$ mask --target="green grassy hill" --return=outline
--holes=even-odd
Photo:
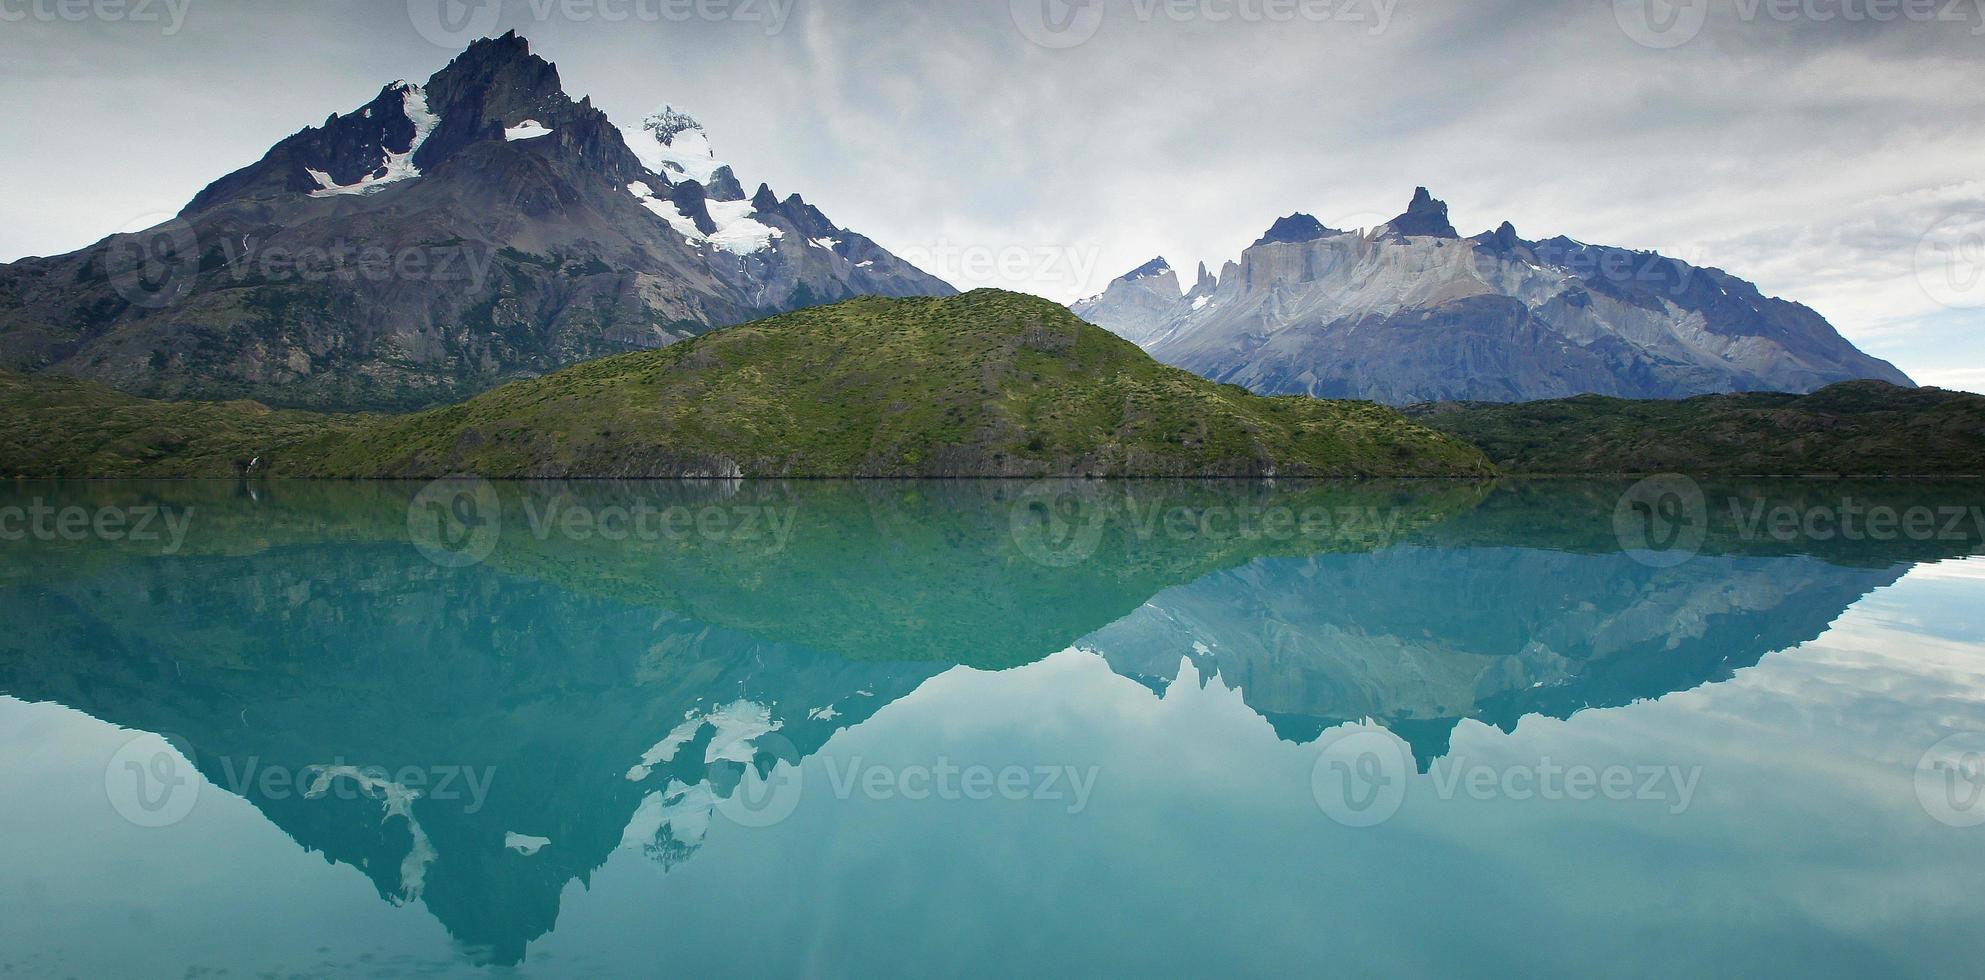
[[[241,474],[262,452],[348,429],[361,423],[361,417],[274,410],[254,402],[159,402],[126,395],[93,382],[57,377],[27,377],[0,370],[0,477],[221,477]]]
[[[1375,404],[1264,397],[1158,364],[1133,345],[1037,297],[985,289],[953,298],[859,299],[721,330],[668,348],[605,358],[496,389],[460,405],[395,417],[332,417],[273,411],[251,403],[148,403],[75,382],[11,379],[13,395],[0,395],[6,417],[43,416],[44,448],[6,446],[0,473],[36,476],[230,476],[257,459],[257,475],[300,477],[427,477],[463,473],[492,477],[861,476],[1475,476],[1492,470],[1477,450]],[[93,422],[106,413],[125,420],[111,427]]]
[[[1594,396],[1519,404],[1439,403],[1406,408],[1407,416],[1478,446],[1504,472],[1555,475],[1630,474],[1672,472],[1712,475],[1863,475],[1908,476],[1985,474],[1985,396],[1932,388],[1907,389],[1875,380],[1836,384],[1809,395],[1754,393],[1704,396],[1680,401],[1634,401]]]
[[[398,418],[300,446],[275,457],[276,472],[289,475],[422,477],[464,472],[493,477],[885,476],[1473,475],[1489,469],[1477,451],[1373,404],[1260,397],[1158,364],[1140,350],[1044,299],[983,289],[954,298],[858,299],[726,329],[666,348],[605,358],[497,389],[462,404]]]

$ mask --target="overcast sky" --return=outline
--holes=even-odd
[[[1520,233],[1650,249],[1727,270],[1821,311],[1853,341],[1927,383],[1985,389],[1985,0],[1086,0],[490,0],[325,0],[295,5],[186,0],[0,0],[0,259],[71,251],[150,214],[175,212],[205,183],[258,157],[280,137],[367,102],[386,81],[429,76],[475,33],[516,29],[560,69],[568,89],[628,123],[664,101],[696,114],[743,181],[803,194],[831,217],[962,287],[994,285],[1071,301],[1157,254],[1184,270],[1231,260],[1278,216],[1302,210],[1335,227],[1369,227],[1401,211],[1418,183],[1445,200],[1464,235],[1511,220]]]

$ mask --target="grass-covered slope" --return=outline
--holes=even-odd
[[[273,453],[275,474],[295,476],[418,477],[469,472],[489,477],[852,476],[1003,476],[1476,475],[1489,470],[1476,450],[1373,404],[1261,397],[1158,364],[1133,345],[1040,298],[992,290],[952,298],[858,299],[725,329],[666,348],[605,358],[493,390],[460,405],[383,421]]]
[[[359,419],[295,411],[278,411],[254,402],[160,402],[125,395],[93,382],[57,377],[29,378],[0,370],[0,477],[222,477],[240,474],[265,450],[341,431],[358,424]]]
[[[423,477],[466,473],[490,477],[859,476],[1470,476],[1491,469],[1475,449],[1374,404],[1260,397],[1158,364],[1134,346],[1042,299],[989,290],[947,299],[860,299],[734,327],[668,348],[607,358],[504,386],[460,405],[404,416],[329,416],[271,409],[252,402],[158,402],[123,395],[89,382],[0,374],[0,477],[226,477],[244,474],[302,477]]]
[[[1758,393],[1704,396],[1680,401],[1634,401],[1592,396],[1518,404],[1438,403],[1406,408],[1407,416],[1478,446],[1505,472],[1555,475],[1677,472],[1716,475],[1985,475],[1985,396],[1931,388],[1905,389],[1874,380],[1840,383],[1808,395]]]

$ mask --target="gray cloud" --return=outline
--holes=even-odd
[[[1039,45],[1041,0],[759,0],[753,17],[731,0],[709,19],[664,0],[511,0],[496,19],[560,65],[569,89],[626,118],[669,100],[697,114],[743,178],[804,194],[834,217],[963,285],[998,285],[1071,300],[1158,253],[1183,267],[1232,259],[1277,216],[1302,209],[1335,226],[1368,225],[1399,211],[1416,183],[1447,199],[1464,233],[1512,220],[1521,231],[1654,249],[1734,272],[1824,312],[1851,338],[1915,371],[1968,372],[1985,363],[1985,313],[1943,305],[1920,285],[1917,242],[1949,216],[1984,204],[1985,96],[1980,2],[1930,4],[1965,20],[1848,20],[1867,0],[1803,0],[1787,9],[1765,0],[1711,0],[1701,29],[1672,49],[1641,45],[1612,0],[1303,0],[1100,0],[1093,35],[1065,48]],[[428,75],[452,54],[415,31],[407,2],[344,2],[295,7],[193,0],[180,31],[167,35],[157,24],[24,18],[0,22],[0,56],[11,94],[0,114],[8,193],[0,196],[0,255],[46,254],[79,247],[145,213],[175,210],[209,179],[251,160],[280,136],[366,101],[387,80]],[[797,3],[775,32],[765,17],[772,2]],[[0,11],[31,11],[34,0],[0,0]],[[971,264],[957,257],[971,251],[1009,260]],[[1242,16],[1296,10],[1285,22]]]

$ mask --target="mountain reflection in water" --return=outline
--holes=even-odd
[[[1456,728],[1469,720],[1512,732],[1520,719],[1624,706],[1724,681],[1768,655],[1819,637],[1850,605],[1921,564],[1980,552],[1979,537],[1780,539],[1744,522],[1757,503],[1807,508],[1850,496],[1866,505],[1976,507],[1985,490],[1958,484],[1760,483],[1707,486],[1702,542],[1685,561],[1625,552],[1615,517],[1624,483],[1041,484],[526,484],[489,488],[500,508],[461,563],[418,543],[420,486],[294,483],[251,487],[192,484],[15,485],[2,500],[192,509],[188,535],[177,550],[93,541],[20,541],[0,554],[0,691],[24,702],[55,702],[127,729],[169,734],[208,782],[246,799],[301,846],[365,873],[383,900],[424,905],[476,963],[514,964],[558,923],[562,895],[625,848],[672,868],[691,860],[744,782],[757,788],[949,670],[1010,670],[1059,654],[1092,658],[1161,698],[1175,683],[1224,684],[1286,742],[1307,746],[1340,726],[1372,721],[1404,739],[1422,772],[1448,753]],[[393,785],[375,774],[448,766],[474,794]],[[250,768],[312,774],[317,792],[243,778]]]

